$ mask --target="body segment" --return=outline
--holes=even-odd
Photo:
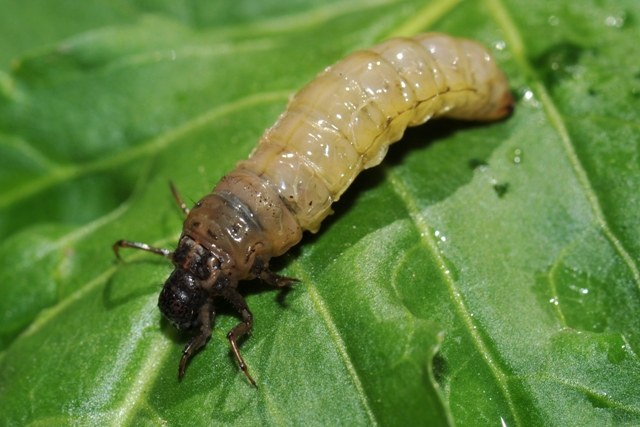
[[[323,72],[294,96],[276,124],[265,132],[249,159],[239,163],[237,168],[252,171],[270,183],[279,193],[296,216],[302,229],[317,232],[321,222],[331,211],[330,205],[338,199],[360,172],[381,162],[390,144],[399,140],[407,127],[421,125],[430,118],[442,116],[468,120],[490,120],[500,118],[510,111],[512,100],[506,80],[487,50],[477,42],[436,34],[423,34],[410,39],[393,39],[367,50],[354,53]]]
[[[174,188],[174,195],[187,216],[177,249],[173,252],[130,241],[118,241],[113,248],[130,247],[151,251],[169,258],[176,268],[165,284],[159,300],[160,311],[178,328],[198,330],[197,334],[184,350],[179,372],[182,378],[187,360],[209,338],[215,315],[213,297],[225,297],[237,308],[244,320],[227,335],[240,366],[254,384],[238,351],[236,338],[249,332],[252,326],[252,315],[242,296],[236,290],[239,281],[259,277],[271,285],[284,286],[296,280],[275,274],[268,269],[268,262],[272,257],[281,255],[301,240],[303,231],[317,232],[323,219],[331,213],[331,203],[336,202],[362,170],[379,164],[385,156],[389,145],[399,140],[407,127],[420,125],[431,118],[443,116],[466,120],[493,120],[506,116],[511,110],[513,102],[506,80],[486,48],[473,41],[432,33],[405,39],[393,39],[365,51],[356,52],[324,71],[294,96],[273,127],[265,131],[254,152],[216,185],[212,193],[204,197],[189,212]]]

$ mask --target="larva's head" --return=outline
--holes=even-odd
[[[192,329],[199,326],[202,321],[200,317],[202,308],[207,302],[209,295],[203,288],[196,277],[188,271],[178,266],[172,273],[165,283],[159,297],[158,305],[161,312],[174,326],[180,330],[185,330]]]

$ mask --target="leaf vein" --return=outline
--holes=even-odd
[[[491,10],[498,25],[502,27],[511,50],[516,61],[524,73],[533,81],[534,91],[538,96],[552,125],[555,129],[562,143],[563,148],[590,205],[597,225],[613,246],[632,274],[636,288],[640,291],[640,272],[634,260],[609,226],[599,202],[598,197],[591,184],[574,147],[574,143],[565,125],[565,119],[560,113],[541,80],[537,75],[532,66],[528,61],[523,42],[519,32],[508,12],[500,0],[485,0]]]
[[[437,248],[437,245],[433,238],[433,231],[426,221],[412,197],[397,175],[385,165],[383,165],[386,174],[394,189],[405,204],[412,220],[420,234],[425,246],[431,251],[439,266],[443,281],[447,286],[450,295],[460,315],[467,330],[480,354],[482,354],[487,365],[499,384],[512,415],[518,425],[523,424],[519,421],[515,403],[510,394],[507,376],[494,361],[488,346],[484,341],[477,330],[472,317],[461,294],[458,289],[456,283],[451,275],[444,259]]]
[[[276,102],[288,99],[291,91],[277,91],[257,93],[214,108],[184,123],[145,143],[117,153],[107,158],[87,163],[83,165],[74,166],[56,170],[51,173],[25,183],[0,196],[0,209],[4,209],[24,199],[39,193],[54,186],[88,174],[112,169],[142,157],[157,154],[186,135],[221,117],[252,106],[263,103]]]
[[[565,117],[572,119],[585,120],[604,123],[612,125],[618,127],[623,127],[623,126],[632,128],[636,130],[640,130],[640,123],[630,120],[626,120],[614,117],[598,115],[594,114],[588,114],[586,115],[565,115]]]
[[[600,399],[607,402],[611,407],[615,407],[626,411],[632,413],[640,415],[640,410],[639,408],[622,404],[611,398],[611,395],[606,393],[596,391],[573,381],[566,380],[546,374],[535,374],[531,375],[523,375],[510,377],[510,380],[518,380],[522,381],[527,380],[535,380],[546,381],[554,383],[580,391],[584,393],[596,396]]]
[[[295,273],[300,279],[307,289],[310,297],[318,313],[319,313],[329,332],[338,352],[344,363],[347,371],[352,380],[367,416],[374,426],[378,425],[375,415],[369,402],[362,383],[353,363],[350,358],[344,341],[341,336],[331,315],[324,301],[318,292],[315,286],[311,284],[311,279],[304,273],[303,269],[296,269]]]
[[[414,17],[388,34],[385,38],[402,37],[411,37],[418,33],[423,31],[431,26],[445,15],[463,0],[442,0],[430,3],[429,3],[422,9],[415,13]]]
[[[232,37],[239,36],[243,37],[270,34],[283,34],[297,30],[303,30],[323,23],[331,19],[348,14],[383,6],[391,5],[400,2],[400,0],[368,0],[366,1],[336,2],[330,5],[318,7],[308,11],[281,17],[264,20],[250,24],[232,27],[226,30],[220,30],[218,34],[222,37]]]

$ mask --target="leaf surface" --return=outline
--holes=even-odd
[[[0,402],[2,425],[324,425],[591,426],[640,424],[640,288],[639,163],[640,62],[638,52],[640,8],[636,1],[415,0],[176,2],[101,2],[99,6],[60,1],[2,5],[0,48]],[[181,383],[176,378],[181,351],[189,338],[164,321],[156,308],[158,291],[172,269],[164,258],[123,249],[124,262],[116,261],[110,245],[122,238],[173,249],[183,220],[166,183],[173,181],[189,204],[196,201],[251,151],[263,130],[274,122],[290,96],[324,68],[348,54],[388,38],[430,30],[476,39],[490,47],[507,75],[518,102],[513,116],[496,123],[478,124],[438,120],[408,131],[379,167],[364,172],[337,204],[317,235],[310,235],[274,264],[278,272],[303,280],[283,292],[252,282],[240,285],[255,318],[254,332],[240,347],[258,388],[251,387],[230,352],[225,333],[239,321],[231,306],[220,303],[213,337],[192,360]]]

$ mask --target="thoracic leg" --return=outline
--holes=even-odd
[[[222,294],[226,299],[233,304],[235,308],[242,314],[243,321],[230,330],[227,336],[235,356],[238,362],[240,367],[252,384],[257,387],[256,383],[250,375],[246,365],[239,351],[237,344],[237,339],[242,336],[251,332],[252,326],[252,320],[253,316],[243,297],[234,289],[228,289]]]
[[[252,268],[252,272],[258,277],[262,280],[269,284],[273,286],[284,287],[292,285],[293,283],[300,282],[298,279],[290,277],[278,275],[270,270],[267,263],[265,263],[257,258]]]
[[[212,329],[215,316],[215,308],[212,301],[210,299],[201,309],[201,326],[200,333],[197,335],[187,344],[182,353],[183,353],[179,366],[179,380],[183,378],[187,362],[194,352],[206,344],[206,342],[212,333]]]

